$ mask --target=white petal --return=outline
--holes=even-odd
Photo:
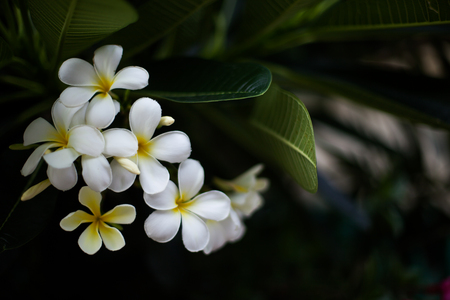
[[[161,117],[161,108],[158,102],[152,99],[144,97],[139,99],[134,102],[130,110],[130,117],[129,115],[131,129],[136,136],[140,139],[145,141],[149,141],[152,137],[160,121]]]
[[[106,189],[111,184],[112,180],[112,172],[108,161],[103,155],[96,157],[89,156],[87,155],[83,155],[81,160],[82,164],[82,175],[84,180],[89,187],[96,192],[100,192]]]
[[[57,142],[64,142],[61,136],[53,126],[43,118],[38,118],[29,124],[25,130],[23,137],[24,141],[24,147],[35,143],[52,141]]]
[[[86,119],[85,121],[86,112],[89,102],[86,102],[84,105],[80,106],[80,107],[77,112],[76,112],[72,118],[72,120],[69,128],[79,125],[86,125]]]
[[[203,250],[209,242],[209,232],[207,227],[205,223],[197,216],[187,211],[181,210],[182,220],[182,239],[186,249],[192,252],[195,252]]]
[[[120,108],[120,104],[117,100],[113,100],[115,107],[115,115],[116,115],[120,112],[121,106]]]
[[[159,210],[155,211],[149,215],[144,224],[144,228],[147,236],[154,240],[158,242],[163,243],[170,241],[177,233],[179,229],[181,222],[181,215],[178,209],[172,210]]]
[[[80,155],[77,151],[72,148],[67,148],[60,150],[47,154],[43,156],[46,162],[51,166],[58,169],[69,168],[73,163]]]
[[[105,45],[95,50],[93,59],[95,68],[101,77],[105,77],[110,80],[112,79],[117,68],[120,62],[123,52],[123,48],[118,45]]]
[[[225,220],[221,221],[220,222],[224,229],[226,234],[227,238],[228,241],[233,242],[238,240],[241,239],[244,234],[246,230],[245,224],[242,221],[239,217],[235,210],[231,209],[230,211],[230,215]]]
[[[111,184],[108,188],[113,191],[117,193],[122,192],[126,190],[133,185],[134,181],[135,181],[136,175],[130,172],[124,168],[114,159],[113,159],[110,165],[112,172],[112,180]]]
[[[81,210],[78,210],[78,211],[68,214],[65,218],[61,220],[60,225],[61,228],[66,231],[72,231],[76,229],[80,224],[88,222],[92,222],[93,216]]]
[[[101,247],[102,243],[102,240],[99,234],[98,229],[96,225],[96,223],[92,223],[85,229],[79,238],[78,243],[81,249],[86,253],[91,255],[96,253]]]
[[[151,155],[160,160],[166,161],[172,163],[177,163],[181,162],[185,160],[190,156],[191,152],[191,145],[188,136],[184,133],[180,131],[172,131],[160,135],[151,140],[152,144]]]
[[[208,230],[210,234],[210,238],[208,243],[204,250],[203,250],[205,254],[209,254],[210,253],[218,250],[222,247],[224,246],[227,241],[226,234],[223,227],[219,222],[210,220],[207,220],[206,223]]]
[[[233,204],[233,207],[247,217],[251,215],[254,211],[262,206],[263,202],[262,198],[259,193],[252,191],[251,192],[242,194],[243,193],[234,193],[230,195],[230,198]]]
[[[87,62],[81,59],[75,58],[71,58],[63,62],[59,70],[58,76],[62,82],[68,85],[81,86],[92,86],[97,84],[98,78],[93,66]]]
[[[140,173],[139,177],[140,183],[144,191],[149,194],[153,194],[161,192],[165,189],[169,181],[170,174],[166,168],[154,158],[150,156],[146,156],[140,155],[138,162]]]
[[[81,106],[90,100],[95,94],[95,93],[99,91],[99,88],[90,86],[86,87],[66,87],[60,95],[60,99],[63,104],[68,107],[77,107]]]
[[[82,106],[76,107],[69,107],[65,106],[59,99],[53,104],[52,109],[52,114],[53,122],[56,128],[60,134],[64,136],[67,132],[69,130],[72,119],[76,112],[82,108]]]
[[[56,188],[63,191],[69,190],[73,188],[76,184],[78,178],[76,169],[73,163],[70,167],[61,169],[57,169],[50,166],[48,166],[47,171],[47,175],[50,180],[51,184]]]
[[[115,207],[114,208],[103,215],[102,214],[102,219],[104,222],[116,224],[130,224],[135,220],[136,216],[136,211],[133,205],[124,204],[123,205],[119,205]]]
[[[94,215],[93,220],[101,216],[100,205],[102,198],[101,193],[94,191],[90,188],[88,186],[84,186],[80,189],[79,194],[79,202],[90,210],[93,214]]]
[[[82,154],[86,154],[92,156],[99,156],[104,150],[105,142],[103,136],[99,130],[91,126],[85,125],[80,125],[74,127],[70,129],[69,133],[69,141],[68,146],[73,148]]]
[[[263,164],[257,164],[233,180],[234,183],[245,188],[249,190],[253,188],[255,186],[256,182],[256,176],[263,170],[264,166]]]
[[[120,231],[116,228],[115,228],[103,223],[100,223],[99,227],[99,231],[104,244],[107,249],[111,251],[115,251],[119,250],[125,246],[125,241]]]
[[[179,189],[182,197],[185,201],[193,198],[200,190],[203,185],[204,181],[204,171],[200,163],[196,160],[191,159],[187,159],[181,163],[179,167],[178,178]]]
[[[137,152],[138,148],[138,142],[136,137],[130,130],[119,128],[115,128],[104,131],[103,134],[105,141],[105,145],[104,154],[111,156],[126,157],[134,156]]]
[[[119,88],[124,89],[135,90],[142,89],[148,85],[149,74],[146,70],[140,67],[131,66],[122,69],[115,75],[113,83],[110,90]]]
[[[230,209],[230,200],[227,195],[219,191],[212,190],[201,194],[194,198],[189,204],[186,209],[204,218],[213,220],[218,221],[225,219],[229,215]]]
[[[31,174],[36,168],[40,160],[43,156],[46,151],[50,148],[57,146],[57,144],[53,143],[45,143],[36,148],[28,158],[23,167],[21,171],[22,176],[27,176]]]
[[[95,96],[90,102],[87,109],[86,114],[86,124],[91,125],[97,128],[102,129],[108,127],[113,121],[115,117],[116,113],[116,109],[113,100],[109,94],[102,93]]]
[[[147,205],[154,209],[161,210],[167,210],[175,208],[178,206],[176,202],[179,196],[179,192],[177,186],[171,181],[169,181],[165,190],[159,193],[155,194],[150,194],[144,193],[144,199]]]

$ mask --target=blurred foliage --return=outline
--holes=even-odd
[[[52,299],[69,293],[74,297],[108,297],[135,299],[156,297],[203,299],[443,299],[440,283],[450,275],[450,179],[449,164],[450,92],[448,88],[450,72],[450,5],[447,0],[196,0],[161,1],[153,0],[31,0],[25,1],[1,0],[0,5],[0,77],[2,116],[0,123],[1,167],[5,174],[0,188],[3,196],[0,206],[0,275],[2,300],[30,296],[36,299]],[[65,86],[57,78],[58,67],[67,57],[79,57],[91,62],[93,50],[107,42],[124,46],[123,65],[139,65],[150,72],[150,84],[145,90],[117,93],[130,101],[144,95],[153,97],[161,103],[164,113],[177,119],[173,126],[189,135],[193,148],[192,157],[201,161],[206,173],[206,183],[212,186],[212,177],[233,178],[258,162],[267,164],[263,175],[271,179],[271,188],[264,195],[266,205],[246,221],[247,231],[243,239],[209,255],[188,253],[183,247],[179,235],[168,244],[158,244],[147,238],[142,225],[151,210],[143,203],[141,189],[133,189],[122,195],[107,191],[104,196],[113,206],[120,202],[134,204],[138,213],[136,221],[123,230],[127,245],[119,252],[110,252],[103,248],[95,256],[87,256],[77,246],[78,231],[66,233],[59,226],[60,219],[78,209],[77,188],[63,193],[52,189],[25,203],[19,200],[24,190],[44,176],[42,168],[30,178],[22,178],[19,171],[31,151],[12,151],[7,146],[21,142],[24,129],[37,115],[50,119],[49,109]],[[126,113],[120,113],[116,121],[126,123]]]

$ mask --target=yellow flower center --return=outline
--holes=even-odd
[[[145,155],[145,156],[150,155],[152,146],[152,142],[151,141],[147,141],[144,139],[140,137],[137,137],[138,141],[138,152],[137,150],[138,156]]]
[[[101,93],[107,93],[109,92],[114,81],[111,79],[104,76],[99,75],[98,78],[97,85]]]

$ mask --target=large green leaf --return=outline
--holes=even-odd
[[[258,147],[269,153],[272,159],[285,170],[305,189],[310,192],[316,192],[318,187],[314,134],[310,116],[305,106],[295,95],[273,85],[264,95],[257,99],[255,108],[250,121],[255,128],[258,136],[259,143]]]
[[[330,95],[337,95],[415,122],[425,123],[437,127],[450,128],[450,91],[445,87],[449,85],[447,80],[415,75],[411,75],[401,72],[394,72],[359,66],[330,64],[326,65],[310,64],[292,65],[288,68],[277,65],[267,65],[278,80],[289,86],[314,91],[318,93]],[[295,72],[291,68],[295,66]]]
[[[72,56],[114,32],[136,21],[138,16],[133,7],[123,0],[28,0],[31,15],[33,22],[43,39],[51,56],[57,61],[61,58],[65,58]]]
[[[265,93],[269,87],[271,82],[271,74],[269,70],[263,66],[255,63],[226,63],[196,58],[175,58],[167,60],[160,61],[151,65],[146,68],[150,75],[149,84],[146,89],[134,92],[135,94],[161,98],[179,102],[188,102],[192,103],[231,100],[240,99],[259,96]]]
[[[123,45],[125,50],[124,56],[129,57],[145,49],[164,36],[201,8],[216,0],[167,0],[163,1],[155,0],[149,0],[138,8],[139,17],[139,21],[132,25],[118,32],[109,38],[108,41]]]
[[[267,48],[279,49],[291,47],[301,44],[316,41],[329,41],[338,40],[394,37],[400,35],[407,35],[425,33],[447,34],[447,30],[435,26],[450,24],[450,6],[447,0],[347,0],[340,1],[321,14],[306,27],[298,28],[275,38],[266,43]]]

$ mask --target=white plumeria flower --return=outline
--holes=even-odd
[[[122,158],[136,155],[138,147],[137,137],[129,130],[121,128],[112,128],[102,132],[105,142],[105,146],[102,154],[97,157],[88,157],[82,156],[83,178],[88,186],[95,191],[100,192],[108,188],[112,181],[112,171],[107,158],[114,157],[124,166],[129,170],[132,170],[135,174],[139,174],[139,171],[136,165],[129,160],[125,160]],[[71,126],[84,125],[86,120],[85,115],[87,105],[83,105],[74,115],[71,122]]]
[[[228,181],[216,178],[215,183],[223,189],[230,192],[228,193],[231,203],[230,215],[224,220],[219,222],[210,221],[206,222],[210,232],[211,238],[203,253],[207,254],[216,251],[223,247],[228,242],[234,242],[242,238],[246,230],[245,225],[242,220],[244,217],[248,217],[264,203],[260,193],[268,189],[269,183],[268,179],[264,178],[256,178],[262,170],[264,166],[262,164],[258,164],[245,172],[233,180]]]
[[[149,194],[160,193],[165,189],[169,181],[170,174],[166,168],[158,160],[166,161],[170,163],[178,163],[183,161],[189,157],[191,152],[191,146],[189,138],[186,134],[180,131],[172,131],[164,133],[153,138],[154,132],[161,120],[161,108],[158,102],[152,99],[144,97],[139,99],[134,102],[130,110],[129,117],[131,130],[137,138],[138,142],[138,148],[137,155],[128,158],[138,166],[140,173],[139,177],[140,183],[144,191]],[[125,169],[117,160],[113,160],[111,166],[113,173],[113,180],[109,188],[116,192],[120,192],[129,188],[135,181],[136,175]]]
[[[208,243],[209,239],[209,234],[208,227],[202,219],[218,221],[225,219],[229,215],[230,209],[230,200],[225,194],[219,191],[210,191],[197,195],[203,185],[204,179],[204,170],[197,160],[187,159],[179,165],[178,178],[179,188],[170,180],[165,190],[157,194],[150,194],[144,193],[145,203],[156,210],[145,221],[144,228],[148,236],[154,240],[162,243],[170,241],[177,233],[182,223],[182,236],[183,242],[188,251],[195,252],[200,251],[204,249]]]
[[[52,108],[52,117],[55,128],[43,118],[39,118],[33,121],[26,129],[24,133],[24,146],[43,142],[43,144],[37,147],[27,160],[24,165],[21,171],[23,176],[28,176],[35,170],[42,156],[48,164],[47,175],[52,185],[61,190],[66,190],[71,188],[77,183],[77,177],[75,167],[72,162],[78,157],[81,156],[97,157],[104,151],[105,143],[102,133],[94,127],[86,125],[81,125],[68,128],[72,118],[77,111],[77,108],[69,108],[65,106],[57,99]],[[50,149],[56,149],[53,153]]]
[[[133,66],[127,67],[115,73],[121,59],[123,51],[123,47],[116,45],[106,45],[99,48],[94,52],[93,65],[81,59],[75,58],[71,58],[63,62],[59,70],[59,77],[62,82],[70,86],[63,91],[60,96],[61,101],[68,107],[75,107],[80,106],[87,102],[93,97],[89,104],[86,114],[86,123],[97,128],[105,128],[111,124],[114,119],[117,110],[110,94],[112,89],[124,89],[135,90],[145,88],[148,84],[149,75],[146,70],[140,67]]]
[[[125,241],[120,231],[116,228],[108,225],[107,223],[114,224],[131,224],[135,219],[136,215],[135,208],[131,205],[119,205],[104,214],[100,212],[100,205],[102,198],[100,193],[96,192],[85,186],[80,189],[79,196],[79,202],[90,209],[92,215],[80,210],[71,213],[64,218],[60,223],[61,228],[67,231],[74,231],[81,223],[91,223],[83,232],[79,238],[78,243],[81,249],[86,253],[91,255],[96,253],[101,248],[102,240],[108,250],[115,251],[125,247]]]
[[[269,185],[269,180],[266,178],[256,178],[260,174],[264,167],[262,164],[258,164],[248,170],[239,176],[232,180],[228,181],[216,178],[215,183],[224,190],[229,192],[228,194],[232,202],[232,205],[240,217],[249,216],[264,203],[260,194],[268,189]]]

